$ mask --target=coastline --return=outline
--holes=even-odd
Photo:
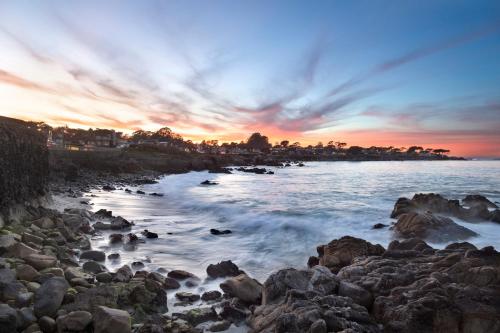
[[[321,332],[350,330],[368,332],[417,332],[442,329],[443,321],[428,314],[444,307],[438,316],[447,316],[446,325],[454,325],[458,332],[495,332],[500,326],[497,316],[499,305],[487,299],[497,299],[498,273],[500,269],[500,254],[492,248],[478,249],[467,242],[451,242],[442,250],[433,249],[421,239],[411,237],[390,243],[387,249],[358,238],[343,237],[318,247],[318,256],[312,256],[307,263],[299,263],[303,268],[287,268],[271,274],[260,282],[241,272],[232,262],[212,263],[212,276],[197,276],[185,271],[144,271],[140,263],[122,266],[114,273],[102,265],[115,259],[105,258],[111,253],[92,250],[90,239],[98,222],[120,225],[110,233],[123,235],[123,247],[136,241],[128,237],[129,222],[106,212],[97,214],[86,211],[89,207],[83,203],[77,190],[72,193],[65,190],[66,194],[53,196],[52,207],[58,208],[60,212],[29,208],[29,217],[8,226],[0,237],[4,255],[2,276],[7,276],[2,288],[16,291],[5,299],[14,308],[22,304],[19,297],[29,298],[27,305],[33,302],[33,315],[21,323],[21,327],[40,328],[50,322],[51,327],[63,327],[77,317],[85,323],[85,327],[100,325],[94,320],[104,311],[101,306],[123,309],[118,318],[131,318],[133,332],[197,332],[203,330],[217,331],[229,327],[228,332]],[[63,285],[57,313],[46,316],[39,316],[43,287],[50,282]],[[135,175],[118,180],[105,178],[97,183],[77,184],[85,188],[97,188],[135,184]],[[449,207],[450,203],[439,197],[436,205],[432,196],[425,196],[428,207]],[[454,283],[465,292],[448,291]],[[409,291],[401,300],[398,289]],[[139,242],[148,242],[147,237],[139,235]],[[430,319],[424,323],[417,319],[422,316]],[[470,298],[471,293],[482,298]],[[323,309],[326,303],[331,312]]]

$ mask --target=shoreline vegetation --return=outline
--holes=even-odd
[[[132,222],[104,209],[96,212],[70,207],[62,211],[45,208],[48,196],[59,193],[76,198],[95,187],[110,191],[117,190],[125,184],[146,184],[161,174],[207,169],[213,172],[231,172],[227,166],[263,164],[241,157],[241,164],[223,154],[175,154],[160,152],[151,155],[131,149],[117,151],[115,155],[100,151],[47,150],[45,139],[36,129],[18,122],[8,124],[0,122],[0,145],[10,148],[2,151],[0,218],[0,332],[92,332],[96,333],[219,332],[238,328],[252,332],[304,332],[315,333],[338,332],[500,332],[500,254],[491,246],[479,249],[466,241],[474,232],[453,222],[449,217],[458,217],[470,223],[500,222],[500,211],[495,203],[480,195],[472,194],[460,200],[449,200],[437,194],[417,194],[412,198],[398,198],[390,217],[395,219],[391,226],[376,224],[373,229],[390,228],[396,238],[387,248],[353,237],[345,236],[318,247],[307,263],[296,263],[296,267],[279,270],[263,281],[256,281],[231,261],[214,262],[208,266],[206,279],[181,270],[144,271],[142,262],[133,262],[111,273],[104,265],[105,261],[120,260],[116,254],[92,249],[91,236],[105,234],[111,243],[130,245],[147,243],[160,236],[150,229],[140,234],[131,233]],[[185,286],[212,285],[220,285],[200,293],[186,291]],[[434,249],[425,242],[437,240],[449,244],[443,249]],[[175,313],[169,306],[171,299],[175,299]],[[305,159],[286,158],[282,163]],[[252,172],[261,168],[243,168]],[[250,159],[263,158],[259,153]]]

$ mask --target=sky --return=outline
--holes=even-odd
[[[167,126],[191,140],[241,141],[255,131],[267,135],[273,143],[285,139],[310,144],[332,141],[346,142],[350,145],[407,147],[411,145],[450,149],[453,156],[500,157],[500,1],[382,1],[258,1],[155,1],[151,0],[137,1],[56,1],[0,0],[0,115],[29,120],[44,121],[55,126],[112,128],[129,133],[135,129],[153,130]]]

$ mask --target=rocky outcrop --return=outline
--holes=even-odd
[[[339,239],[331,241],[329,244],[317,246],[317,250],[319,259],[317,262],[321,265],[329,268],[332,272],[336,273],[343,267],[351,264],[354,258],[365,256],[379,255],[384,252],[384,248],[380,245],[374,245],[362,239],[349,236],[345,236]],[[315,264],[316,261],[309,259]]]
[[[424,239],[435,242],[445,242],[462,240],[478,235],[473,231],[462,226],[461,226],[454,222],[449,218],[441,216],[437,216],[430,213],[423,213],[409,212],[399,216],[398,220],[393,227],[393,229],[397,237],[408,238],[413,238],[415,237]]]
[[[461,202],[465,205],[461,205],[459,200],[448,200],[439,194],[431,193],[426,194],[420,193],[414,195],[412,199],[404,198],[399,198],[397,201],[391,214],[391,218],[399,218],[401,215],[414,212],[419,213],[427,212],[459,218],[466,221],[475,222],[490,220],[495,221],[496,212],[490,212],[488,208],[498,208],[495,204],[482,195],[468,195]]]

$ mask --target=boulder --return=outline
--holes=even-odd
[[[462,203],[470,207],[478,205],[485,205],[489,208],[499,208],[496,204],[491,201],[484,196],[476,194],[474,195],[467,195],[463,200],[462,198]]]
[[[373,296],[370,292],[363,288],[353,283],[348,282],[344,281],[340,281],[338,295],[342,296],[349,297],[357,304],[361,305],[369,309],[370,309],[372,305],[374,300]]]
[[[84,331],[90,325],[92,321],[92,316],[90,312],[84,311],[74,311],[65,315],[59,316],[56,321],[58,332],[74,331]]]
[[[446,242],[466,239],[477,235],[475,232],[457,224],[449,218],[440,216],[436,216],[430,213],[418,213],[412,212],[400,216],[397,222],[394,226],[394,231],[397,237],[408,238],[412,238],[414,237],[424,239],[435,242]]]
[[[185,280],[189,278],[198,278],[193,274],[192,273],[182,270],[172,270],[166,275],[169,277],[179,280]]]
[[[33,254],[37,254],[40,252],[39,251],[21,242],[18,242],[11,247],[10,247],[9,251],[9,255],[13,257],[24,259],[24,260],[29,256]]]
[[[56,322],[53,318],[47,316],[43,316],[38,320],[38,324],[40,328],[43,333],[51,333],[55,332],[57,327]]]
[[[99,306],[96,311],[94,315],[94,333],[131,333],[131,322],[130,315],[126,311],[115,309],[110,308],[103,306]]]
[[[200,299],[200,295],[187,292],[179,292],[175,294],[176,298],[180,300],[181,301],[190,302],[194,302]]]
[[[1,304],[0,302],[0,332],[15,332],[17,331],[18,319],[17,311],[8,305],[6,304]]]
[[[93,250],[83,252],[80,256],[80,259],[84,259],[96,261],[100,262],[105,261],[106,257],[105,253],[101,251]]]
[[[210,278],[231,277],[236,276],[241,274],[245,272],[240,270],[236,264],[235,264],[230,260],[226,261],[222,261],[217,264],[211,264],[207,267],[206,272],[207,270],[207,274]]]
[[[4,254],[4,253],[9,251],[11,247],[17,243],[17,241],[14,236],[15,235],[9,234],[5,235],[0,235],[0,255]]]
[[[45,316],[54,317],[61,305],[66,292],[69,287],[68,282],[64,278],[60,277],[53,277],[44,282],[40,287],[35,293],[34,307],[34,311],[37,317],[41,317]]]
[[[225,331],[229,329],[231,325],[231,322],[226,320],[221,320],[223,321],[218,321],[213,323],[208,329],[208,331],[213,332],[218,332]]]
[[[215,290],[212,291],[204,292],[201,297],[202,300],[205,301],[213,301],[221,298],[222,296],[222,295],[219,291]]]
[[[105,266],[95,261],[86,261],[82,266],[82,267],[84,271],[96,274],[104,272],[108,271],[107,270]]]
[[[116,272],[113,280],[117,282],[128,282],[132,279],[133,275],[133,273],[131,269],[128,265],[125,265],[120,268]]]
[[[46,229],[49,230],[55,228],[55,223],[48,217],[43,217],[39,219],[31,222],[31,223],[42,229]]]
[[[9,283],[11,283],[15,281],[16,279],[16,271],[9,268],[1,268],[0,271],[0,287],[1,287]]]
[[[30,255],[25,258],[26,263],[34,267],[35,269],[40,270],[48,268],[53,267],[57,264],[57,258],[54,257],[49,255],[37,254],[36,253]]]
[[[179,282],[173,278],[167,277],[164,281],[164,285],[165,289],[177,289],[181,286]]]
[[[209,321],[216,320],[217,318],[217,313],[216,313],[214,308],[212,307],[205,307],[201,308],[197,308],[189,310],[181,314],[180,317],[190,323],[191,325],[196,326],[202,323]]]
[[[319,264],[328,267],[332,272],[336,273],[343,267],[351,264],[354,258],[362,256],[370,256],[381,255],[385,250],[380,244],[374,245],[364,240],[349,236],[346,236],[332,241],[326,245],[321,245],[316,248],[319,256]]]
[[[257,281],[249,277],[245,274],[242,274],[235,277],[231,278],[220,284],[221,289],[228,295],[232,297],[236,297],[244,302],[251,304],[259,304],[262,297],[262,285]]]

